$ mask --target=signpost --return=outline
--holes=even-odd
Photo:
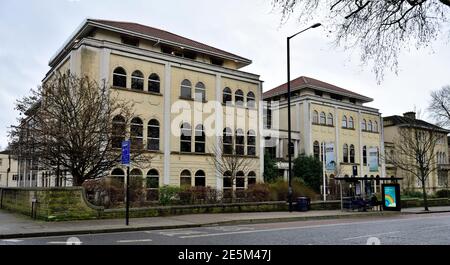
[[[131,142],[129,141],[123,141],[122,144],[122,165],[127,166],[126,181],[126,199],[125,197],[126,203],[126,224],[128,227],[129,223],[129,184],[130,164],[130,148]]]

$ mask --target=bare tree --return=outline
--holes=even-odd
[[[447,134],[437,127],[432,125],[428,126],[420,120],[414,119],[410,119],[409,123],[402,125],[398,128],[398,134],[393,143],[393,152],[386,153],[386,158],[395,167],[414,177],[421,182],[425,210],[428,211],[428,203],[427,198],[426,185],[430,175],[438,169],[436,150],[436,146],[441,139]]]
[[[120,162],[121,154],[120,149],[122,141],[129,137],[126,127],[133,115],[131,102],[121,100],[108,89],[105,84],[100,85],[86,77],[79,77],[68,73],[56,73],[54,77],[36,89],[31,91],[31,95],[17,101],[16,108],[22,115],[19,119],[20,125],[10,130],[11,145],[16,156],[38,161],[40,168],[51,169],[55,172],[57,182],[63,170],[67,170],[71,175],[73,185],[80,186],[85,180],[99,178],[107,175],[110,170]],[[141,144],[132,152],[135,160],[143,159]],[[120,117],[114,126],[114,117]]]
[[[373,69],[378,81],[382,80],[385,68],[389,68],[397,73],[398,65],[398,56],[402,50],[408,50],[411,44],[415,44],[416,48],[426,47],[440,35],[442,26],[448,21],[450,13],[450,0],[444,0],[324,0],[272,0],[273,6],[281,10],[282,20],[286,21],[297,9],[300,23],[309,23],[311,19],[323,19],[323,23],[329,26],[330,33],[334,36],[334,45],[344,45],[345,49],[359,47],[361,51],[361,61],[365,64],[373,61]]]
[[[431,92],[432,101],[428,109],[435,121],[439,123],[439,125],[448,128],[450,127],[450,85],[446,85],[439,90]]]
[[[237,174],[242,171],[245,175],[249,171],[254,167],[255,163],[254,159],[244,156],[240,150],[237,150],[235,146],[234,141],[230,139],[229,144],[224,144],[224,143],[221,137],[217,145],[214,145],[211,149],[212,156],[209,159],[211,163],[215,168],[217,173],[224,178],[228,177],[230,179],[232,187],[232,200],[234,201],[236,198],[236,193],[234,188],[236,185]]]

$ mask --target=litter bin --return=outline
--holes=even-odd
[[[296,208],[297,206],[297,211],[299,211],[304,212],[310,210],[310,198],[308,197],[298,197],[297,199],[297,203]]]

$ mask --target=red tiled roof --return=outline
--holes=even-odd
[[[331,84],[315,79],[308,77],[303,76],[291,81],[291,91],[299,90],[300,88],[309,87],[316,87],[321,88],[327,90],[333,91],[338,94],[345,94],[347,95],[365,99],[371,101],[372,99],[362,95],[353,92]],[[287,93],[287,83],[286,83],[264,93],[263,96],[264,99]]]
[[[164,30],[159,29],[135,23],[130,22],[114,21],[106,20],[90,19],[90,21],[108,26],[113,27],[132,32],[167,41],[172,42],[189,47],[203,50],[223,56],[229,57],[249,63],[251,62],[250,60],[245,58],[205,44],[183,37]]]

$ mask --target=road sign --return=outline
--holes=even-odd
[[[122,165],[130,165],[130,148],[131,142],[129,141],[123,141],[122,144]]]

